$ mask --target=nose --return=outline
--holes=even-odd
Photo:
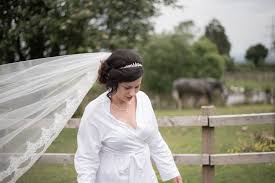
[[[129,93],[131,97],[132,95],[132,97],[135,96],[136,92],[135,93],[135,89],[131,89]]]

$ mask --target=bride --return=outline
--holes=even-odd
[[[150,156],[154,160],[163,181],[171,179],[177,183],[182,183],[181,177],[177,168],[174,162],[173,157],[169,148],[158,131],[157,121],[149,98],[145,93],[140,90],[143,72],[142,60],[135,52],[124,49],[113,52],[105,61],[101,63],[98,75],[98,81],[107,87],[107,91],[102,94],[86,106],[80,125],[77,138],[78,146],[75,158],[75,168],[78,175],[77,179],[79,183],[104,183],[108,182],[119,183],[158,183],[157,178],[152,167]]]

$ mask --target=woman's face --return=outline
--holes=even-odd
[[[140,89],[142,78],[141,76],[140,78],[134,81],[130,82],[122,82],[118,84],[117,92],[113,95],[116,97],[120,100],[124,102],[130,102],[133,97],[135,97],[136,94]]]

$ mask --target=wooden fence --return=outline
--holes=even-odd
[[[177,164],[194,165],[202,165],[202,183],[215,183],[215,165],[244,164],[260,163],[264,163],[275,162],[275,152],[263,152],[241,153],[219,154],[214,154],[214,137],[215,127],[226,126],[244,125],[257,124],[273,124],[273,129],[275,126],[275,113],[244,114],[232,115],[214,115],[215,108],[212,106],[202,106],[202,111],[200,116],[188,116],[162,117],[158,118],[159,126],[200,126],[202,129],[202,154],[174,154],[174,159]],[[74,154],[54,153],[46,153],[39,159],[38,163],[67,164],[73,164]],[[81,119],[71,119],[66,126],[66,128],[78,128]]]

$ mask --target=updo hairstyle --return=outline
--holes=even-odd
[[[131,82],[136,80],[142,76],[144,71],[143,72],[143,67],[139,67],[121,68],[123,67],[130,64],[137,63],[142,64],[142,60],[140,56],[135,52],[133,50],[127,49],[119,49],[115,51],[106,59],[106,60],[102,62],[100,68],[98,72],[98,76],[97,81],[101,84],[105,85],[106,89],[111,89],[107,95],[111,100],[111,95],[115,93],[117,91],[118,85],[121,82]]]

